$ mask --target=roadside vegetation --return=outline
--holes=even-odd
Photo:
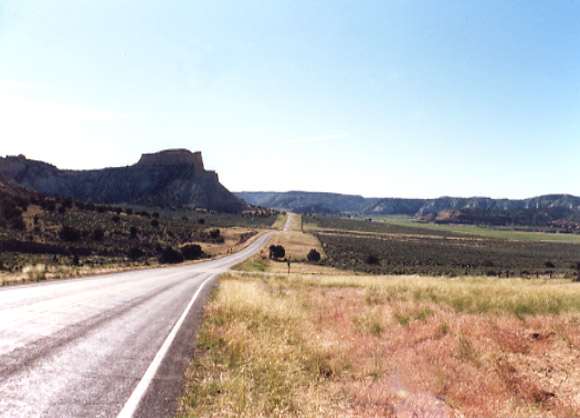
[[[329,265],[329,245],[316,244],[312,234],[301,234],[300,216],[295,216],[291,231],[277,234],[272,244],[283,246],[295,261],[288,275],[285,262],[269,259],[266,249],[221,278],[215,297],[206,307],[206,317],[199,337],[196,354],[187,374],[189,382],[178,417],[248,417],[505,416],[578,416],[580,412],[580,370],[576,365],[580,352],[580,284],[564,278],[501,278],[484,275],[457,276],[357,274]],[[313,248],[321,253],[321,261],[308,260],[308,254]]]
[[[223,276],[216,298],[206,307],[206,320],[199,337],[198,351],[188,373],[189,384],[179,416],[211,417],[342,416],[486,416],[577,416],[580,412],[580,373],[576,365],[580,350],[580,286],[566,282],[502,279],[453,279],[420,277],[267,275],[252,273],[236,273]]]
[[[149,208],[96,205],[65,199],[54,199],[32,194],[28,196],[12,196],[8,194],[0,194],[0,278],[2,284],[25,280],[41,280],[50,278],[74,276],[195,260],[229,253],[246,245],[262,230],[270,227],[280,217],[276,211],[258,210],[250,213],[230,214],[191,210],[159,211]]]
[[[453,276],[482,275],[504,277],[568,278],[579,277],[580,242],[564,242],[539,239],[545,236],[557,237],[559,234],[544,234],[520,232],[497,231],[493,234],[465,234],[463,229],[471,227],[460,227],[456,230],[449,226],[442,227],[425,224],[414,224],[397,221],[379,222],[333,218],[317,216],[305,218],[305,230],[315,233],[327,255],[326,264],[347,270],[378,274],[413,274]],[[561,236],[576,237],[569,233]]]

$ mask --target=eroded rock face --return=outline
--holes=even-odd
[[[152,154],[143,154],[138,163],[132,166],[94,170],[61,170],[54,166],[40,161],[29,160],[22,156],[0,158],[0,173],[4,173],[19,183],[33,190],[57,197],[72,197],[78,200],[106,204],[118,204],[125,203],[164,207],[193,207],[224,211],[240,211],[247,208],[247,204],[232,194],[220,183],[215,171],[205,171],[200,151],[194,153],[184,149],[174,149]]]
[[[142,155],[136,166],[144,167],[161,166],[178,166],[183,165],[194,166],[199,171],[204,171],[203,160],[202,162],[201,152],[197,152],[193,153],[186,149],[171,149],[169,150],[165,150],[157,153],[143,154]]]

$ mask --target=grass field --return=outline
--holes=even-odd
[[[580,412],[580,369],[576,366],[580,353],[580,284],[561,279],[510,279],[480,276],[454,278],[410,275],[399,276],[356,274],[323,265],[297,261],[300,254],[305,254],[314,243],[310,234],[300,234],[295,225],[292,232],[277,234],[277,243],[288,246],[296,260],[296,272],[288,274],[280,264],[258,254],[238,268],[244,269],[222,276],[218,292],[206,309],[206,318],[199,337],[197,354],[188,371],[188,384],[178,416],[187,417],[301,417],[522,416],[578,416]]]
[[[544,234],[460,226],[442,226],[406,221],[371,221],[317,216],[306,218],[305,230],[314,233],[321,242],[327,256],[326,264],[346,270],[378,274],[414,274],[455,276],[460,275],[479,275],[519,277],[577,277],[580,258],[580,242],[572,240],[577,235],[567,234]],[[558,235],[569,237],[567,241],[557,240]]]
[[[443,225],[435,224],[397,217],[376,219],[371,217],[372,221],[365,219],[350,219],[334,217],[317,216],[305,216],[306,230],[312,232],[328,230],[351,232],[363,232],[377,234],[389,234],[423,236],[458,237],[469,237],[529,241],[548,241],[580,243],[580,235],[576,234],[533,232],[520,231],[511,229],[461,225]]]
[[[208,307],[195,361],[190,365],[188,390],[179,416],[214,417],[324,417],[427,416],[577,416],[580,412],[580,370],[575,366],[580,350],[580,286],[564,282],[526,281],[502,279],[447,279],[422,277],[263,275],[249,273],[228,275],[222,278],[219,293]]]

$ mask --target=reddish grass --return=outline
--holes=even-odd
[[[333,377],[342,383],[344,393],[351,398],[354,416],[368,417],[377,416],[530,416],[571,416],[580,414],[580,368],[577,363],[580,356],[579,316],[574,314],[532,316],[520,321],[512,315],[498,316],[460,314],[436,305],[417,306],[410,302],[385,303],[379,296],[369,304],[368,291],[350,288],[338,289],[318,288],[310,291],[313,319],[312,336],[346,354],[349,371]],[[369,309],[378,309],[384,321],[381,333],[364,332],[352,324]],[[411,317],[405,326],[395,319],[394,314]],[[427,309],[434,312],[422,320],[415,314]]]

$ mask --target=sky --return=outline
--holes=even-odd
[[[487,196],[497,198],[523,198],[552,193],[580,194],[580,1],[570,0],[385,0],[377,1],[235,0],[179,1],[163,0],[5,0],[0,3],[0,156],[20,154],[68,169],[89,169],[136,164],[141,154],[177,147],[202,152],[206,168],[218,171],[221,182],[231,191],[323,191],[381,197]]]

